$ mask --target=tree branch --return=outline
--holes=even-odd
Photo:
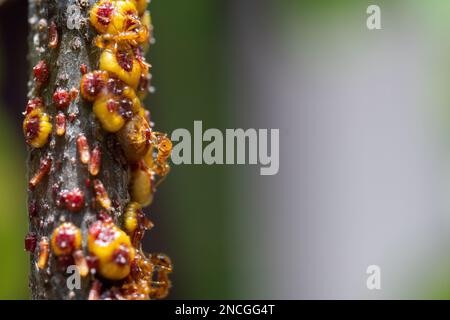
[[[128,189],[130,181],[130,163],[126,158],[116,135],[103,130],[92,110],[92,103],[86,101],[79,93],[81,75],[80,69],[94,70],[98,68],[99,55],[102,51],[93,44],[97,34],[89,24],[89,11],[95,2],[91,0],[29,0],[29,21],[30,25],[29,52],[30,71],[28,110],[41,108],[43,113],[49,114],[49,122],[53,127],[47,142],[40,147],[29,147],[28,176],[30,183],[28,197],[30,221],[29,233],[26,239],[26,248],[33,253],[31,257],[30,287],[32,299],[87,299],[92,286],[98,288],[101,283],[103,288],[118,288],[117,293],[108,293],[109,297],[127,297],[118,289],[123,289],[123,283],[111,282],[93,272],[86,277],[82,277],[80,289],[75,290],[68,287],[66,268],[73,258],[69,255],[58,256],[48,248],[49,260],[45,264],[45,238],[51,243],[54,230],[64,222],[70,222],[81,230],[83,255],[88,258],[87,241],[90,226],[99,219],[99,212],[106,211],[114,224],[120,227],[123,223],[122,214],[130,200]],[[87,163],[80,156],[80,145],[87,141],[87,152],[91,152],[94,148],[101,151],[101,170],[94,176]],[[140,243],[134,243],[137,258],[132,261],[132,269],[139,263],[138,258],[146,261],[157,261],[155,256],[146,257],[140,247]],[[112,204],[111,206],[99,205],[98,180],[102,183]],[[59,126],[60,131],[65,117],[65,133],[60,135],[56,131]],[[32,131],[31,119],[27,121],[30,126],[24,129],[26,135]],[[57,89],[63,90],[59,100],[53,97]],[[129,276],[124,283],[133,283],[135,274]],[[154,262],[152,273],[159,268]],[[67,93],[70,104],[66,107]],[[75,17],[80,20],[68,22]],[[93,158],[93,152],[86,155]],[[48,71],[48,79],[46,79],[46,67]],[[64,261],[63,257],[69,257],[68,261]]]

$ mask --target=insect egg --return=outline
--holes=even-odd
[[[54,93],[53,96],[53,102],[58,109],[62,110],[66,109],[69,105],[71,100],[71,96],[69,94],[67,90],[61,88],[57,88]]]
[[[48,81],[49,75],[49,70],[47,64],[44,60],[40,60],[33,68],[33,71],[35,79],[38,85],[42,85],[46,83]]]

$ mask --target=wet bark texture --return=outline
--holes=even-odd
[[[102,159],[100,172],[96,178],[102,181],[115,207],[112,216],[117,224],[124,205],[129,201],[127,164],[114,135],[103,132],[94,118],[91,104],[83,101],[79,94],[65,111],[67,126],[65,136],[56,136],[54,121],[57,111],[52,102],[52,95],[56,88],[61,87],[68,90],[74,88],[78,89],[81,77],[80,65],[85,64],[88,70],[96,70],[99,51],[93,44],[94,33],[91,29],[87,17],[89,9],[95,1],[89,0],[29,0],[29,21],[30,27],[28,55],[30,80],[28,86],[28,98],[41,97],[46,105],[45,110],[52,118],[53,130],[48,142],[43,148],[37,149],[29,148],[28,165],[28,180],[38,171],[41,159],[48,156],[53,160],[51,170],[37,186],[34,190],[29,189],[28,196],[29,206],[35,206],[38,214],[30,219],[29,231],[36,233],[38,246],[31,256],[29,285],[32,299],[87,299],[91,279],[87,277],[81,280],[82,288],[78,290],[70,290],[67,285],[67,278],[70,274],[58,267],[55,257],[51,254],[46,268],[41,270],[37,267],[39,252],[39,240],[45,236],[50,239],[52,231],[62,222],[70,221],[81,228],[83,237],[83,248],[86,248],[87,225],[96,219],[97,212],[93,206],[94,193],[87,165],[80,163],[76,140],[79,134],[84,134],[87,138],[91,150],[96,144],[101,147]],[[77,187],[81,189],[85,196],[85,204],[82,210],[74,213],[56,205],[56,200],[61,190],[71,190]],[[32,68],[40,59],[47,62],[50,74],[48,83],[38,91],[33,76]],[[48,28],[52,21],[56,23],[59,40],[56,48],[48,48]],[[67,9],[72,5],[76,5],[79,10],[80,25],[71,29],[75,20],[68,24],[68,19],[77,19],[77,11]]]

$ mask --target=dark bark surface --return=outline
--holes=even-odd
[[[38,240],[45,236],[49,238],[54,228],[64,221],[70,221],[81,228],[84,242],[86,238],[87,225],[96,219],[96,212],[92,206],[94,195],[92,187],[92,179],[89,175],[87,165],[80,163],[76,140],[79,134],[85,134],[91,149],[96,145],[101,146],[102,155],[101,170],[97,177],[102,181],[115,207],[112,213],[113,219],[118,222],[125,203],[129,202],[127,165],[114,135],[108,134],[101,130],[92,111],[92,104],[84,102],[79,93],[65,112],[67,120],[67,128],[65,136],[56,136],[54,127],[47,144],[43,148],[37,149],[29,148],[28,167],[28,176],[29,180],[38,171],[41,159],[48,156],[53,160],[51,170],[37,186],[34,190],[29,189],[28,196],[29,205],[36,205],[37,215],[30,218],[30,231],[36,234]],[[30,77],[28,98],[39,96],[44,100],[46,111],[52,118],[53,125],[57,111],[52,102],[52,95],[56,88],[61,87],[68,90],[74,88],[78,89],[81,77],[80,65],[85,64],[90,71],[96,69],[99,51],[93,44],[94,32],[90,30],[89,22],[86,18],[90,7],[94,1],[72,0],[65,1],[51,0],[29,0],[29,21],[30,25],[29,44],[29,53]],[[39,244],[31,257],[30,287],[32,299],[87,299],[91,278],[82,278],[82,289],[70,291],[66,284],[67,275],[65,270],[59,270],[51,254],[47,268],[41,270],[36,265],[39,254]],[[74,213],[58,206],[55,200],[61,190],[71,190],[77,187],[85,193],[85,204],[82,210]],[[48,83],[38,90],[31,69],[40,59],[48,63],[50,75]],[[75,5],[80,9],[81,27],[69,30],[67,20],[73,18],[68,11],[70,5]],[[51,22],[56,22],[59,40],[56,48],[48,48],[48,27]],[[83,243],[83,249],[87,244]]]

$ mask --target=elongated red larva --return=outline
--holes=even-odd
[[[49,256],[49,242],[47,237],[42,237],[39,243],[39,255],[37,263],[37,265],[39,269],[43,269],[46,268],[48,262]]]
[[[38,172],[37,172],[29,182],[29,187],[33,189],[37,186],[44,177],[44,176],[48,174],[51,168],[52,162],[51,158],[48,156],[41,160]]]
[[[49,28],[48,37],[49,41],[48,46],[53,49],[57,47],[58,45],[58,32],[56,24],[53,20],[50,24]]]
[[[66,118],[63,112],[58,112],[58,113],[56,117],[56,133],[58,136],[62,136],[65,134],[66,128]]]
[[[95,179],[93,182],[97,201],[104,209],[109,210],[111,209],[111,201],[105,188],[103,184],[99,179]]]
[[[88,142],[86,137],[82,134],[80,134],[77,139],[77,146],[81,163],[86,164],[88,164],[90,159],[90,152]]]
[[[44,60],[40,60],[33,68],[34,77],[36,81],[36,83],[39,87],[47,83],[47,82],[49,78],[49,69],[47,64]]]
[[[91,153],[88,169],[91,175],[95,176],[99,173],[101,164],[101,150],[99,145],[95,146]]]

